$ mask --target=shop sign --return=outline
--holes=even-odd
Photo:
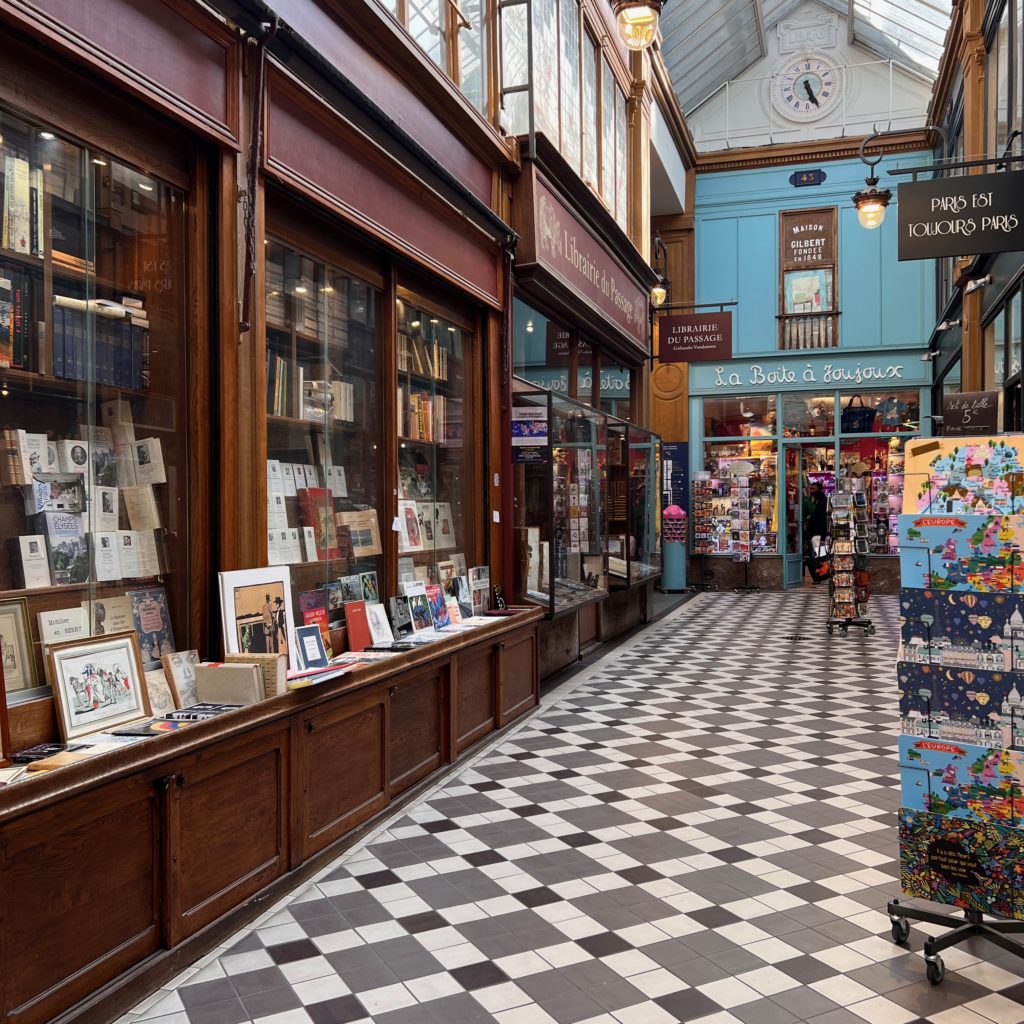
[[[537,261],[643,348],[647,348],[648,310],[648,296],[593,235],[547,187],[538,177],[535,182],[536,253]]]
[[[545,389],[561,395],[569,395],[569,378],[566,370],[527,369],[520,372],[520,377]],[[630,392],[630,376],[627,370],[610,369],[600,371],[600,398],[605,399],[628,399]],[[593,374],[591,368],[580,368],[578,372],[578,392],[583,395],[588,395],[592,392]]]
[[[658,358],[661,363],[680,362],[719,361],[731,359],[732,353],[732,312],[724,312],[675,314],[661,316],[658,320],[659,353]]]
[[[943,398],[942,412],[943,416],[941,434],[946,436],[990,435],[998,433],[1000,392],[996,391],[949,394]]]
[[[782,212],[780,216],[780,254],[783,269],[795,269],[833,266],[835,262],[836,240],[836,207]]]
[[[1003,172],[903,183],[898,186],[898,259],[903,261],[1016,251],[1024,251],[1024,171]]]
[[[918,352],[901,353],[875,358],[848,355],[814,360],[800,357],[696,364],[690,370],[690,394],[708,394],[807,390],[825,387],[832,390],[848,390],[852,388],[917,387],[930,384],[929,365],[921,361]]]
[[[573,332],[548,320],[546,331],[546,366],[551,367],[568,367],[572,348]],[[581,339],[577,343],[577,354],[578,366],[587,364],[592,353],[591,345]]]

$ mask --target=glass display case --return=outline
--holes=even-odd
[[[516,599],[544,605],[551,616],[567,612],[602,598],[608,593],[605,560],[606,526],[606,416],[595,409],[542,390],[515,393],[512,415],[512,441],[515,487]]]
[[[609,585],[614,590],[656,578],[661,573],[661,439],[656,435],[632,424],[610,419],[607,426],[608,558]]]
[[[143,663],[150,668],[189,636],[188,501],[192,468],[189,451],[187,329],[186,193],[107,154],[63,138],[57,129],[3,112],[0,266],[0,434],[3,444],[0,475],[0,647],[10,704],[45,693],[45,648],[52,642],[133,629],[138,633]]]
[[[266,245],[266,365],[268,565],[290,565],[295,613],[305,623],[341,626],[343,602],[379,593],[383,564],[379,515],[382,494],[379,438],[382,421],[377,357],[380,290],[351,273],[270,237]]]

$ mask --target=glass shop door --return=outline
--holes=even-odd
[[[784,517],[780,532],[785,536],[783,575],[784,588],[790,589],[811,581],[805,576],[804,557],[811,538],[805,534],[810,527],[809,491],[812,483],[820,483],[827,498],[835,489],[835,442],[817,440],[813,442],[783,441],[784,494]]]

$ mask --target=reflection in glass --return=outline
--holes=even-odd
[[[704,432],[706,437],[730,437],[734,436],[755,437],[771,436],[775,434],[776,414],[775,395],[758,395],[738,398],[706,398],[703,403],[704,413]]]
[[[831,436],[835,429],[834,415],[835,399],[833,394],[815,396],[811,395],[789,394],[783,397],[783,432],[785,437],[800,437]]]

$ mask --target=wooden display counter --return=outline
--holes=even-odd
[[[506,725],[538,703],[538,608],[441,641],[326,684],[310,687],[0,790],[0,1021],[4,1024],[111,1020],[258,912],[267,899],[289,890],[334,855],[351,832],[493,731]]]

